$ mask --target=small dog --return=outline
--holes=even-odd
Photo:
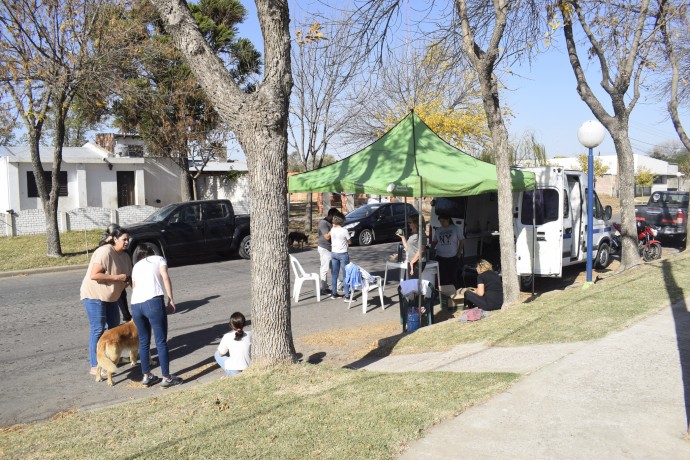
[[[97,344],[97,360],[98,364],[96,372],[96,382],[102,381],[101,371],[105,370],[107,374],[108,385],[113,386],[112,374],[117,371],[121,355],[124,351],[129,351],[130,361],[132,366],[136,365],[138,357],[139,340],[137,329],[132,319],[126,323],[104,332]]]
[[[301,249],[304,245],[308,244],[308,238],[306,234],[296,231],[294,231],[289,233],[288,237],[288,241],[289,247],[293,247],[296,242]]]

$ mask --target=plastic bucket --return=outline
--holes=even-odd
[[[408,313],[407,324],[407,333],[412,332],[417,330],[420,326],[420,314],[415,308]]]

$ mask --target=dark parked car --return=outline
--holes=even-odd
[[[658,236],[672,238],[676,244],[684,248],[686,246],[687,232],[686,226],[687,224],[689,201],[689,196],[688,192],[673,191],[655,191],[650,195],[647,205],[641,206],[642,205],[635,206],[636,218],[639,221],[644,221],[653,226],[658,227],[659,231]]]
[[[129,252],[132,256],[133,261],[137,261],[139,252],[145,247],[152,247],[155,254],[164,256],[171,262],[186,258],[217,254],[229,254],[237,251],[242,258],[250,259],[249,215],[236,215],[229,200],[206,200],[170,204],[155,212],[142,222],[127,226],[130,236]]]
[[[393,239],[397,229],[401,229],[406,227],[405,216],[418,216],[417,210],[411,204],[399,203],[376,203],[363,206],[347,214],[343,225],[349,232],[353,242],[364,246],[379,242]]]

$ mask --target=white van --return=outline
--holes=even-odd
[[[586,262],[587,208],[587,173],[567,170],[560,167],[523,168],[523,170],[535,173],[536,191],[513,192],[513,218],[516,243],[516,265],[522,288],[527,288],[531,283],[532,275],[544,277],[560,277],[564,266]],[[452,198],[436,198],[433,203],[430,222],[433,232],[439,225],[437,214],[448,214],[465,235],[465,257],[484,255],[487,245],[494,248],[494,258],[498,253],[498,210],[496,193],[489,193],[475,196]],[[593,250],[595,266],[604,268],[610,263],[611,217],[611,206],[604,208],[594,191]]]

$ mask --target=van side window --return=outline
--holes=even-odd
[[[531,225],[533,220],[532,210],[533,206],[532,200],[534,196],[535,222],[537,226],[542,224],[558,220],[559,214],[559,194],[557,190],[551,189],[540,189],[533,191],[523,191],[521,223],[524,225]]]

